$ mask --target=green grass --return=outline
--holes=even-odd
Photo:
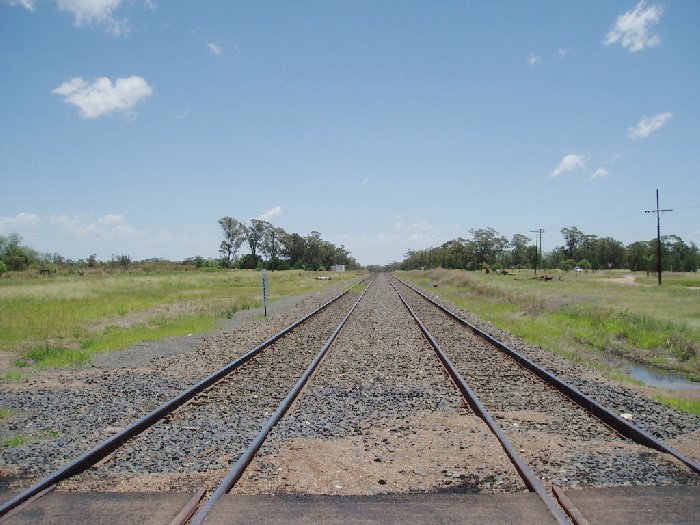
[[[697,416],[700,416],[700,401],[697,400],[684,398],[656,394],[653,395],[653,399],[681,411],[688,412]]]
[[[700,290],[689,289],[687,283],[700,284],[694,275],[679,274],[683,277],[666,276],[664,287],[626,284],[623,280],[627,272],[603,272],[584,274],[561,274],[562,281],[546,282],[532,279],[532,272],[506,276],[462,271],[433,270],[425,272],[408,272],[404,274],[408,279],[473,312],[483,318],[533,343],[554,351],[574,361],[613,373],[609,363],[619,357],[683,372],[691,377],[700,376]],[[641,275],[636,281],[651,279]]]
[[[2,441],[2,447],[15,447],[25,445],[28,441],[28,437],[21,435],[17,435],[19,436],[14,436],[6,439]]]
[[[92,353],[122,349],[144,340],[152,340],[210,331],[220,319],[230,319],[239,311],[261,305],[261,273],[256,271],[223,271],[125,274],[57,276],[51,279],[0,279],[0,351],[16,353],[18,357],[14,364],[18,368],[78,366],[85,363]],[[355,277],[356,273],[334,274],[332,281],[317,281],[318,272],[293,271],[268,272],[269,296],[271,303],[282,297],[307,293]]]
[[[22,382],[26,380],[26,373],[16,370],[7,370],[3,375],[3,380],[7,382],[13,383],[17,383]]]
[[[15,412],[11,409],[0,408],[0,421],[1,421],[14,413]]]
[[[7,438],[0,442],[0,448],[15,447],[22,446],[26,444],[40,442],[38,441],[53,440],[59,439],[60,435],[57,431],[48,431],[33,435],[18,435]]]
[[[14,362],[14,365],[18,367],[26,367],[34,365],[44,368],[55,367],[76,366],[80,366],[88,362],[89,356],[85,351],[67,348],[43,346],[45,347],[38,347],[22,353],[22,357]]]

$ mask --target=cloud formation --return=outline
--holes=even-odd
[[[530,54],[527,60],[528,65],[532,67],[534,67],[534,66],[542,63],[542,59],[541,56],[536,55],[534,52],[530,52]]]
[[[36,228],[40,222],[40,216],[35,214],[21,212],[13,217],[0,217],[0,232],[4,231],[7,233],[14,232],[17,230],[24,230],[30,228]]]
[[[121,4],[123,0],[58,0],[58,6],[60,10],[71,12],[74,16],[74,23],[76,27],[89,26],[100,26],[110,33],[117,35],[128,31],[128,27],[126,21],[122,20],[117,20],[114,16],[114,12]]]
[[[113,239],[119,237],[138,238],[143,237],[144,233],[139,231],[128,225],[125,216],[121,214],[108,214],[100,217],[94,220],[90,214],[82,213],[75,215],[53,215],[49,217],[49,222],[57,226],[65,233],[74,237],[88,237],[106,240]]]
[[[208,49],[213,53],[217,55],[221,55],[223,51],[222,50],[220,46],[213,42],[207,44]]]
[[[62,11],[66,11],[74,15],[74,23],[76,27],[90,26],[96,26],[101,27],[111,34],[118,35],[128,32],[129,28],[126,20],[115,18],[115,11],[124,3],[123,0],[56,0],[57,7]],[[12,6],[20,6],[30,11],[35,11],[35,0],[2,0],[6,3]],[[144,0],[145,7],[151,10],[156,10],[156,4],[154,0]]]
[[[34,0],[3,0],[4,2],[5,3],[11,6],[20,6],[30,11],[34,11]]]
[[[673,116],[671,112],[663,112],[651,117],[644,116],[635,126],[628,128],[628,137],[635,140],[645,139],[653,132],[665,126]]]
[[[606,177],[609,175],[609,171],[603,168],[598,168],[589,178],[590,181],[597,179]]]
[[[277,206],[269,210],[258,217],[259,220],[268,221],[269,221],[274,218],[279,216],[282,215],[283,211],[281,207]]]
[[[567,154],[549,176],[553,178],[557,177],[563,173],[578,169],[585,169],[586,165],[588,161],[588,157],[584,155],[572,154]]]
[[[79,77],[74,78],[70,80],[53,90],[53,93],[63,96],[65,102],[73,105],[79,108],[81,117],[88,119],[110,114],[116,112],[127,112],[138,103],[153,94],[154,90],[142,77],[135,76],[120,78],[113,84],[109,78],[103,77],[91,84]]]
[[[662,42],[658,35],[651,32],[650,27],[659,22],[663,11],[662,5],[652,5],[647,7],[644,0],[641,0],[634,10],[626,12],[618,17],[612,30],[607,33],[604,42],[605,46],[619,43],[631,52],[636,52],[646,48],[657,46]]]

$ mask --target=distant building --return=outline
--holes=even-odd
[[[345,272],[345,265],[334,265],[329,269],[333,272]]]

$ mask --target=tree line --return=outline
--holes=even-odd
[[[285,269],[326,270],[335,265],[345,265],[347,269],[355,269],[360,266],[344,246],[337,246],[322,239],[320,232],[314,231],[305,236],[295,233],[289,233],[267,221],[251,218],[249,225],[232,217],[226,216],[217,221],[222,229],[224,238],[221,242],[219,250],[222,256],[222,264],[229,268],[254,268]],[[238,258],[238,253],[245,244],[250,252]]]
[[[563,244],[544,254],[539,253],[529,236],[515,233],[510,240],[492,228],[470,229],[471,238],[457,238],[439,246],[420,250],[409,250],[405,255],[403,261],[395,263],[388,268],[412,269],[440,267],[466,270],[511,268],[541,268],[569,270],[578,267],[594,270],[614,268],[625,268],[635,271],[654,271],[657,266],[657,239],[636,242],[626,246],[615,238],[586,234],[574,226],[561,229]],[[661,237],[662,251],[662,269],[666,271],[697,271],[700,264],[700,252],[694,243],[687,244],[677,235],[666,235]]]

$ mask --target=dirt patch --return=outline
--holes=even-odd
[[[94,472],[90,471],[82,474],[78,482],[75,477],[60,483],[57,490],[69,492],[118,492],[122,493],[137,492],[178,492],[192,490],[196,487],[201,487],[211,491],[215,490],[218,485],[228,472],[226,468],[200,473],[133,473],[128,476],[97,476]]]
[[[642,286],[636,282],[636,276],[629,274],[627,274],[622,277],[606,279],[599,279],[600,282],[612,283],[623,284],[627,285]]]
[[[700,462],[700,430],[692,433],[682,435],[672,439],[667,440],[667,442],[671,447],[675,448],[682,453]]]
[[[385,424],[366,429],[362,434],[338,439],[322,440],[299,438],[284,443],[278,453],[257,458],[232,492],[239,493],[273,493],[367,495],[393,493],[448,491],[465,492],[499,492],[525,490],[502,448],[481,420],[474,415],[424,414],[406,419],[386,420]]]

